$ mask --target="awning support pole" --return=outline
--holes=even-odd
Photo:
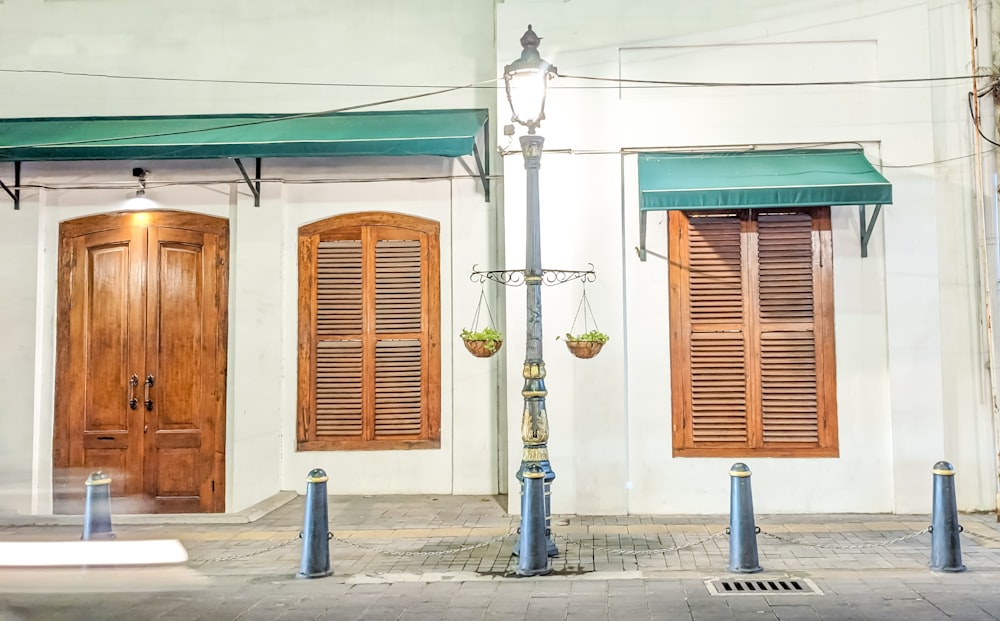
[[[260,187],[261,165],[261,158],[256,158],[256,175],[255,180],[251,180],[240,158],[233,158],[254,198],[254,207],[260,207]]]
[[[866,205],[859,205],[860,228],[861,236],[861,257],[864,258],[868,256],[868,244],[872,234],[876,222],[880,213],[882,205],[875,205],[875,210],[870,221],[866,221]]]
[[[641,262],[645,262],[647,260],[646,239],[647,215],[647,211],[640,210],[639,231],[639,247],[636,249]]]
[[[21,161],[14,161],[14,188],[12,191],[0,178],[0,187],[10,196],[13,201],[15,211],[20,209],[20,189],[21,167]]]

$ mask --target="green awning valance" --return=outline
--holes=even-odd
[[[38,161],[179,159],[429,155],[455,157],[473,154],[477,137],[487,120],[487,111],[477,109],[368,112],[292,115],[270,114],[0,119],[0,161]]]
[[[849,205],[875,205],[892,204],[892,185],[872,166],[861,149],[803,150],[696,153],[643,153],[639,155],[638,168],[641,210],[696,210],[701,209]]]

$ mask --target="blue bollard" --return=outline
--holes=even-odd
[[[958,522],[957,508],[954,481],[955,470],[949,462],[939,461],[933,467],[933,496],[931,538],[931,554],[930,569],[934,571],[951,572],[964,572],[967,568],[962,564],[960,539],[959,534],[962,529]]]
[[[522,487],[523,493],[520,537],[518,543],[518,564],[516,572],[517,576],[534,576],[547,574],[551,572],[546,542],[547,536],[545,520],[544,493],[544,470],[536,464],[531,464],[524,470]]]
[[[738,573],[754,573],[761,572],[762,568],[759,564],[756,538],[757,530],[755,524],[750,480],[751,472],[747,465],[742,463],[734,463],[730,471],[731,481],[729,563],[728,571]]]
[[[86,490],[84,519],[82,540],[101,539],[110,539],[116,537],[112,531],[110,501],[110,492],[111,478],[100,471],[91,474],[85,482]]]
[[[323,469],[314,469],[307,475],[307,491],[303,535],[303,549],[299,574],[299,578],[317,578],[331,575],[331,568],[329,548],[330,533],[328,527],[327,482],[329,478]]]

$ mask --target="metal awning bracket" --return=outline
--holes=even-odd
[[[859,205],[860,232],[861,252],[861,257],[864,258],[868,256],[868,244],[872,234],[876,222],[880,213],[882,205],[876,205],[870,221],[866,221],[866,205]]]
[[[639,247],[635,249],[641,262],[645,262],[647,259],[646,238],[647,218],[647,212],[643,210],[640,210],[639,231]]]
[[[19,211],[20,207],[20,195],[21,161],[14,161],[14,185],[13,190],[0,179],[0,189],[2,189],[10,196],[13,201],[14,209]]]
[[[483,130],[483,135],[484,147],[483,151],[487,156],[484,160],[478,146],[478,140],[473,140],[473,153],[478,171],[484,191],[485,202],[490,202],[490,158],[488,157],[490,153],[489,145],[490,137],[490,126],[488,116],[484,123]]]
[[[255,158],[256,162],[255,171],[255,178],[251,180],[240,158],[233,158],[254,198],[254,207],[260,207],[260,189],[261,167],[261,158]]]

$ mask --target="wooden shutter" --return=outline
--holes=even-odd
[[[689,218],[688,226],[688,310],[690,325],[690,423],[691,441],[700,445],[737,443],[742,446],[747,440],[744,311],[741,221],[734,215]]]
[[[670,309],[674,455],[699,456],[828,456],[837,454],[832,289],[832,249],[828,207],[806,210],[670,213]]]
[[[335,217],[300,228],[300,296],[299,411],[298,446],[300,450],[424,448],[440,446],[440,380],[439,225],[435,222],[405,215],[374,212]]]
[[[316,333],[318,338],[315,364],[316,384],[315,425],[317,437],[362,438],[363,428],[362,377],[363,369],[363,351],[362,244],[360,239],[323,241],[318,243],[316,267]]]
[[[819,441],[818,420],[816,349],[814,326],[814,272],[812,229],[812,216],[808,213],[760,213],[757,218],[757,235],[760,315],[759,320],[760,346],[759,373],[761,388],[762,443],[804,443],[814,445]]]
[[[423,303],[421,276],[421,243],[419,239],[394,239],[377,241],[375,259],[376,297],[375,309],[378,338],[375,354],[375,405],[374,432],[376,438],[391,436],[419,436],[422,428],[422,357],[423,345],[421,334]]]

